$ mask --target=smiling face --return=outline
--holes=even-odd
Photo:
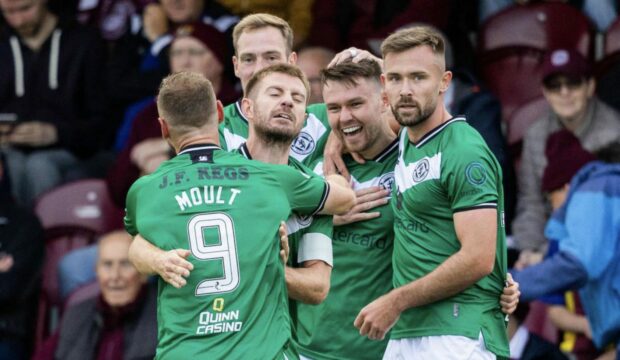
[[[578,79],[571,78],[563,75],[556,75],[545,81],[543,85],[543,94],[550,105],[553,111],[557,114],[561,121],[571,123],[582,118],[586,111],[589,100],[594,94],[595,86],[594,80]]]
[[[296,60],[296,53],[287,54],[286,40],[280,30],[271,26],[266,26],[261,28],[244,31],[240,36],[236,44],[236,54],[233,58],[234,71],[236,76],[240,79],[242,87],[245,91],[248,81],[255,73],[268,66],[280,63],[287,63],[294,64]]]
[[[346,147],[350,151],[359,153],[366,158],[371,158],[376,149],[382,134],[390,133],[389,125],[381,118],[383,107],[380,82],[363,78],[354,79],[358,85],[349,84],[345,82],[328,80],[325,84],[323,90],[323,95],[327,108],[330,126]]]
[[[99,246],[98,260],[96,266],[97,277],[104,300],[112,307],[118,307],[126,305],[135,300],[142,286],[146,281],[145,276],[141,275],[131,263],[128,258],[128,252],[131,241],[131,237],[125,232],[118,231],[107,235],[101,239]]]
[[[444,71],[443,59],[439,55],[435,54],[429,46],[422,45],[400,52],[391,52],[386,55],[384,63],[384,74],[382,79],[388,101],[396,119],[403,126],[413,127],[423,124],[437,109],[439,95],[447,89],[452,73]]]
[[[300,78],[284,73],[273,72],[266,75],[251,91],[248,98],[244,98],[244,111],[248,117],[252,131],[258,136],[270,142],[291,142],[299,133],[304,124],[307,98],[307,89]]]

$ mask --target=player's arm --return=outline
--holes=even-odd
[[[186,283],[185,278],[189,276],[191,270],[193,270],[193,265],[185,259],[190,255],[189,250],[183,249],[177,249],[166,251],[160,249],[145,239],[138,233],[134,238],[129,249],[129,258],[139,272],[146,274],[158,274],[163,280],[177,288],[183,287]]]
[[[312,260],[303,262],[301,268],[286,267],[285,272],[286,281],[289,297],[307,304],[320,304],[327,296],[330,286],[331,266],[321,260]]]
[[[355,326],[359,328],[361,335],[367,335],[372,339],[383,339],[386,333],[395,323],[402,312],[410,308],[425,305],[457,294],[493,271],[495,259],[497,226],[497,210],[485,208],[459,212],[456,212],[453,217],[457,237],[461,245],[460,249],[432,272],[421,278],[401,287],[395,289],[374,301],[362,309],[355,321]]]
[[[356,203],[356,198],[355,193],[351,188],[345,178],[339,175],[334,174],[325,176],[325,180],[329,185],[329,193],[322,210],[318,213],[323,214],[346,214]]]

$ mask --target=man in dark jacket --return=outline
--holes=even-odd
[[[18,201],[28,204],[43,192],[63,182],[69,172],[74,170],[81,160],[93,154],[99,149],[105,107],[102,88],[103,48],[95,32],[72,24],[59,18],[48,10],[44,0],[0,0],[0,10],[8,25],[0,38],[0,116],[0,133],[5,134],[0,138],[10,168],[13,191]]]
[[[17,206],[10,196],[8,180],[0,156],[0,360],[16,360],[28,358],[29,341],[32,336],[34,319],[39,283],[39,275],[43,260],[43,231],[39,222],[33,214]]]

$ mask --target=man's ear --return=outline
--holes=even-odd
[[[253,114],[254,109],[254,105],[252,100],[246,97],[244,97],[241,102],[241,106],[243,114],[250,120],[254,119],[254,112]]]
[[[222,102],[219,100],[216,101],[216,105],[218,120],[218,124],[223,122],[224,118],[224,111]]]
[[[293,65],[297,65],[296,64],[298,57],[297,53],[293,51],[289,56],[288,59],[289,64]]]
[[[158,121],[160,125],[161,133],[163,138],[167,140],[170,137],[169,126],[164,118],[160,117],[158,117]]]
[[[446,92],[448,88],[451,81],[453,75],[451,71],[445,71],[441,79],[439,91],[440,94],[442,94]]]

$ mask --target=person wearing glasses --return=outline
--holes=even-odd
[[[575,50],[557,49],[546,54],[542,68],[542,92],[549,105],[549,111],[529,128],[524,138],[521,165],[519,173],[519,193],[517,201],[517,214],[513,224],[513,233],[517,247],[522,251],[516,267],[522,268],[540,261],[546,250],[546,242],[543,231],[545,223],[551,208],[546,202],[541,187],[543,171],[547,163],[544,152],[546,140],[550,134],[562,129],[567,129],[577,137],[585,149],[591,152],[595,152],[609,145],[620,137],[620,114],[599,100],[595,94],[595,80],[592,75],[591,68],[586,59]]]

